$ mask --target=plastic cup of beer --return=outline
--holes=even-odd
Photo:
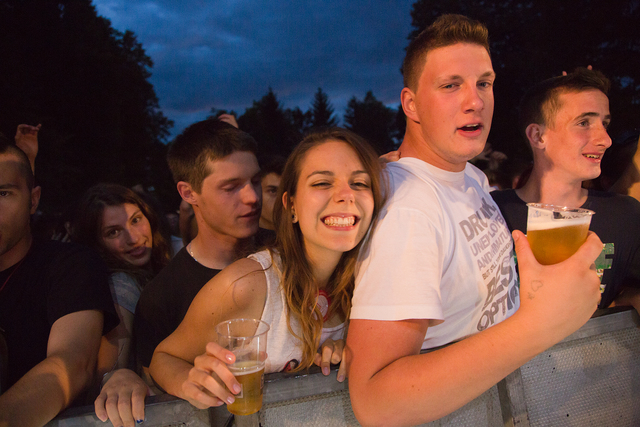
[[[565,260],[575,253],[586,240],[592,215],[596,212],[586,209],[565,207],[546,204],[528,203],[527,237],[534,255],[539,263],[545,265],[555,264]]]
[[[236,359],[234,363],[227,366],[234,375],[241,386],[241,391],[235,395],[235,403],[227,405],[228,411],[235,415],[250,415],[258,412],[262,406],[262,401],[267,343],[267,333],[270,327],[266,322],[254,319],[232,319],[219,323],[216,327],[218,339],[218,344],[234,353]]]

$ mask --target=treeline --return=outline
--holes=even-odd
[[[51,211],[62,211],[88,187],[98,182],[118,182],[128,186],[139,184],[155,190],[167,206],[179,203],[166,163],[166,140],[172,123],[161,113],[153,87],[148,81],[153,63],[131,31],[120,32],[112,28],[109,20],[99,17],[90,0],[0,0],[0,131],[10,138],[15,134],[17,123],[42,124],[40,150],[36,163],[37,179],[43,188],[41,208]]]
[[[90,0],[0,0],[0,132],[12,138],[18,123],[42,124],[40,154],[36,164],[38,181],[43,187],[42,208],[52,211],[63,210],[87,188],[97,182],[112,181],[129,186],[140,184],[154,192],[167,209],[175,209],[179,200],[165,161],[169,133],[172,123],[160,110],[154,89],[148,81],[153,63],[132,31],[120,32],[112,28],[109,20],[98,16]],[[610,129],[612,136],[640,126],[640,0],[484,0],[417,0],[411,11],[413,30],[408,40],[444,13],[461,13],[483,22],[489,27],[493,65],[497,75],[495,90],[495,111],[489,141],[495,149],[505,152],[511,158],[526,157],[528,152],[517,129],[517,104],[525,90],[537,81],[589,64],[603,72],[613,81],[610,96],[613,120]],[[271,89],[238,116],[239,127],[252,134],[259,142],[262,157],[274,154],[286,155],[307,130],[339,122],[326,93],[319,87],[305,111],[298,107],[285,109]],[[402,111],[387,107],[369,91],[362,99],[352,97],[340,122],[369,140],[380,154],[393,149],[402,138],[405,118]],[[225,111],[212,109],[213,117]]]
[[[404,135],[405,117],[401,109],[395,109],[387,106],[375,98],[372,92],[368,91],[362,101],[354,96],[349,101],[344,115],[340,121],[326,93],[320,87],[315,93],[307,111],[303,111],[298,107],[285,109],[270,87],[268,92],[240,115],[234,111],[212,108],[210,117],[217,117],[223,114],[232,114],[237,117],[239,127],[253,136],[259,143],[259,157],[264,158],[274,155],[286,157],[306,133],[313,129],[341,125],[368,139],[379,153],[385,153],[396,148]]]
[[[153,63],[132,31],[121,32],[114,29],[109,20],[99,16],[90,0],[0,0],[0,132],[12,139],[18,123],[42,124],[40,151],[36,164],[37,179],[43,188],[41,209],[50,212],[61,212],[89,187],[99,182],[117,182],[127,186],[140,185],[154,193],[166,209],[176,209],[179,199],[165,161],[170,128],[174,125],[160,110],[155,92],[149,80]],[[286,156],[303,135],[312,128],[342,124],[370,140],[380,153],[392,150],[404,131],[404,116],[395,109],[387,107],[369,91],[362,99],[352,98],[341,121],[335,113],[326,93],[319,88],[306,112],[298,108],[284,109],[271,89],[238,117],[239,126],[258,140],[262,159],[272,155]],[[212,109],[212,115],[218,115],[225,111]]]

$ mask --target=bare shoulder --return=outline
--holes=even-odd
[[[208,300],[214,299],[218,301],[218,305],[234,312],[248,310],[253,311],[258,310],[260,315],[266,299],[267,286],[265,273],[261,265],[256,261],[246,258],[236,261],[224,269],[208,282],[199,294],[202,294]]]

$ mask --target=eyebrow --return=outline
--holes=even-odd
[[[7,189],[20,189],[20,186],[16,184],[8,183],[9,184],[4,184],[0,185],[0,190]]]
[[[103,232],[111,229],[116,228],[120,226],[120,224],[110,224],[102,228]],[[143,214],[140,208],[138,208],[132,215],[127,218],[127,221],[135,216],[139,213]]]
[[[238,183],[243,181],[243,179],[239,177],[235,177],[227,179],[226,179],[219,182],[217,186],[222,187],[226,185]]]
[[[581,114],[575,118],[576,121],[580,120],[584,118],[591,117],[600,117],[600,114],[595,112],[586,112]],[[611,120],[611,114],[608,114],[603,117],[604,120]]]
[[[331,171],[314,171],[307,176],[307,180],[308,179],[315,175],[319,175],[334,176],[335,174]],[[364,174],[368,175],[368,172],[367,172],[363,170],[358,170],[351,173],[351,176],[356,175]]]
[[[456,74],[457,75],[451,75],[445,76],[440,78],[439,81],[448,80],[464,80],[464,77]],[[492,71],[487,71],[478,77],[480,78],[493,77],[494,79],[496,75],[494,71],[490,70]]]

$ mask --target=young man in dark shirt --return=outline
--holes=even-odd
[[[590,230],[594,231],[606,246],[595,265],[603,272],[602,281],[603,294],[600,304],[601,309],[610,306],[624,288],[640,288],[640,202],[628,196],[582,188],[582,182],[600,176],[602,159],[612,142],[606,130],[611,119],[607,94],[610,84],[607,78],[599,72],[584,68],[580,68],[571,73],[546,80],[532,87],[524,97],[520,107],[521,121],[520,126],[532,149],[534,161],[532,173],[521,189],[492,192],[492,196],[498,205],[510,229],[526,232],[527,218],[527,203],[542,203],[589,209],[596,213],[591,220]]]
[[[40,197],[40,187],[34,187],[34,179],[29,160],[24,152],[0,138],[0,327],[8,348],[7,384],[3,384],[0,400],[0,425],[31,426],[42,426],[71,404],[80,393],[92,383],[101,337],[118,323],[108,285],[108,271],[98,255],[78,246],[64,243],[34,241],[30,227],[30,215],[35,213]]]
[[[176,329],[184,317],[193,299],[201,288],[220,271],[240,257],[249,253],[253,246],[253,236],[257,233],[261,209],[261,192],[260,171],[256,156],[257,144],[250,135],[220,120],[210,119],[192,125],[176,138],[169,149],[168,162],[181,197],[193,207],[199,232],[144,289],[135,311],[134,332],[138,363],[146,373],[156,346]],[[104,421],[109,417],[114,425],[133,426],[135,420],[144,420],[144,399],[149,389],[136,374],[128,370],[118,370],[105,385],[102,393],[96,401],[96,414]],[[118,405],[120,399],[130,400],[132,404]]]

